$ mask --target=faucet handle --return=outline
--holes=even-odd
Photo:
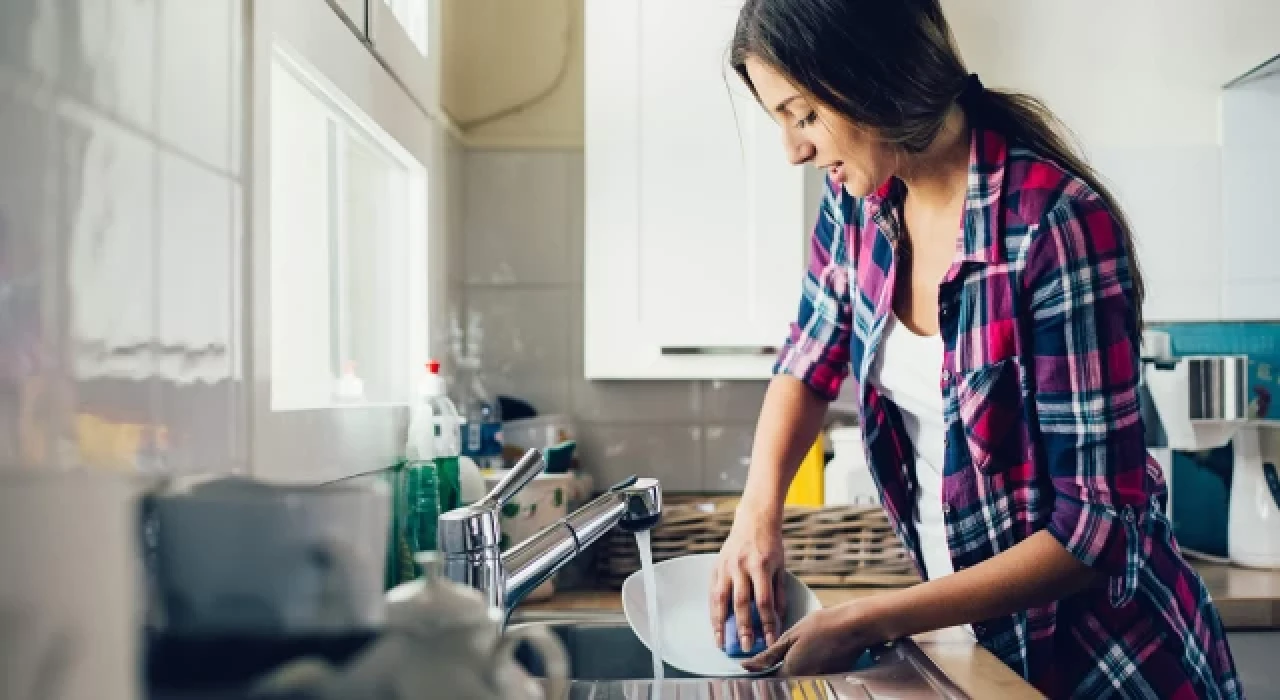
[[[545,465],[541,451],[537,449],[529,449],[515,464],[481,502],[484,507],[498,510],[513,497],[530,481],[543,471]]]

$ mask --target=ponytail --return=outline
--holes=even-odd
[[[1146,291],[1129,222],[1114,196],[1083,158],[1070,133],[1043,102],[1029,95],[983,88],[976,75],[971,75],[965,89],[958,100],[972,122],[994,129],[1011,142],[1021,145],[1055,162],[1067,172],[1084,181],[1103,201],[1118,225],[1129,267],[1138,332],[1143,328],[1142,309]]]

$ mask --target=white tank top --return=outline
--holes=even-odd
[[[935,579],[953,572],[942,509],[942,478],[945,449],[945,427],[943,399],[939,380],[944,358],[944,346],[940,335],[922,336],[915,334],[891,313],[887,320],[878,355],[873,364],[869,380],[888,399],[894,403],[901,413],[905,429],[914,448],[916,476],[919,484],[917,532],[927,577]]]

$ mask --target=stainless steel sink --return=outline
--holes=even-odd
[[[801,698],[817,700],[849,700],[867,698],[894,698],[900,700],[932,698],[968,698],[912,641],[904,640],[867,653],[849,673],[810,678],[709,679],[694,677],[665,665],[665,680],[654,681],[651,654],[619,614],[588,614],[570,616],[539,617],[523,616],[513,620],[513,626],[544,625],[564,644],[570,661],[571,698],[616,699],[678,698],[683,699],[742,698]],[[520,659],[534,676],[545,673],[537,658],[521,649]]]

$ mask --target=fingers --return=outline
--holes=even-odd
[[[756,604],[759,611],[762,627],[762,632],[768,645],[774,644],[781,630],[778,616],[776,612],[776,587],[774,583],[777,577],[771,572],[766,572],[762,566],[756,566],[751,573]]]
[[[751,672],[761,672],[769,670],[784,660],[794,642],[794,638],[790,635],[782,635],[784,636],[760,654],[742,663],[743,668]]]
[[[732,602],[736,619],[741,648],[745,651],[750,650],[754,644],[755,632],[751,614],[752,593],[753,589],[749,574],[744,570],[740,568],[732,573],[733,579]]]
[[[786,618],[789,602],[787,598],[784,570],[780,569],[774,575],[775,606],[779,623]]]
[[[723,563],[713,571],[712,583],[710,593],[710,611],[712,627],[717,646],[722,649],[725,647],[724,632],[725,620],[729,611],[731,582],[728,576],[722,571]]]

